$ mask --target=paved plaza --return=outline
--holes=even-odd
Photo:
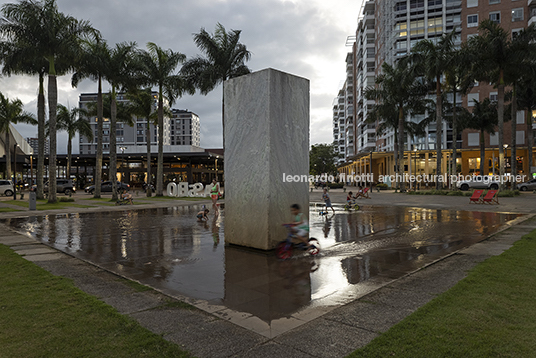
[[[0,213],[1,224],[0,243],[7,245],[29,260],[57,275],[71,278],[78,287],[116,308],[121,313],[133,317],[143,326],[173,342],[199,357],[272,357],[277,356],[300,357],[341,357],[366,344],[439,294],[446,291],[466,275],[467,271],[490,256],[500,254],[525,234],[536,228],[534,200],[536,194],[526,193],[514,198],[501,198],[498,206],[469,204],[468,197],[409,195],[390,192],[373,192],[370,199],[358,200],[364,212],[374,212],[374,208],[394,212],[411,208],[425,208],[426,214],[439,210],[457,212],[458,220],[467,211],[491,213],[486,216],[472,214],[471,218],[481,221],[483,230],[488,222],[492,227],[483,241],[445,253],[440,257],[432,257],[423,267],[415,268],[395,277],[383,271],[383,279],[357,298],[345,301],[343,305],[320,305],[278,319],[268,334],[264,327],[267,323],[241,311],[203,306],[202,301],[186,297],[180,298],[193,305],[192,310],[168,305],[169,298],[179,296],[158,286],[155,291],[139,292],[118,279],[119,272],[96,262],[92,257],[77,257],[77,253],[57,249],[51,244],[20,233],[15,223],[25,221],[24,216],[33,215],[64,216],[88,213],[119,212],[115,215],[136,210],[161,210],[171,207],[180,214],[210,202],[163,199],[144,199],[133,197],[138,205],[117,207],[86,199],[90,196],[78,193],[75,202],[83,207],[32,212],[20,211]],[[334,204],[344,204],[346,194],[341,190],[332,190],[330,194]],[[321,191],[315,189],[310,195],[311,203],[320,203]],[[1,198],[0,207],[21,208],[10,203],[9,198]],[[336,250],[339,246],[327,247],[328,257],[340,255]],[[497,221],[489,221],[494,213],[502,213],[500,227]],[[317,209],[313,205],[310,212],[312,223],[316,222]],[[134,272],[125,267],[125,277]],[[144,283],[142,275],[133,278]],[[237,253],[235,260],[244,260]],[[375,221],[382,221],[378,215]]]

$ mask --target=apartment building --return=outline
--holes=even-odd
[[[455,45],[460,46],[462,42],[478,33],[478,24],[484,19],[490,19],[497,22],[513,36],[519,31],[536,21],[536,0],[370,0],[365,2],[360,12],[356,35],[348,38],[352,41],[355,123],[354,157],[346,156],[346,165],[345,172],[363,172],[362,168],[370,164],[368,153],[375,152],[376,163],[372,167],[379,174],[392,174],[394,170],[393,158],[388,155],[394,151],[394,132],[390,130],[380,133],[376,132],[376,125],[367,123],[367,113],[375,102],[367,102],[363,94],[366,87],[374,85],[375,76],[381,74],[383,63],[393,64],[396,60],[410,53],[415,44],[424,39],[437,41],[445,34],[456,30]],[[442,131],[443,167],[441,172],[447,172],[454,140],[463,152],[456,163],[463,173],[474,173],[479,166],[479,133],[468,129],[454,138],[450,126],[444,121]],[[433,174],[435,170],[436,133],[435,122],[426,127],[426,135],[405,138],[405,149],[408,153],[404,164],[405,170],[415,173]],[[520,171],[527,170],[528,164],[523,164],[523,156],[527,156],[526,148],[527,136],[533,134],[533,130],[524,121],[524,112],[518,110],[513,127],[510,122],[505,123],[504,137],[507,144],[512,146],[512,132],[519,150],[517,158],[513,158]],[[496,100],[497,90],[487,83],[476,83],[471,93],[466,96],[457,95],[456,102],[471,110],[473,99],[480,100],[487,97]],[[487,135],[485,139],[490,158],[486,162],[485,172],[494,172],[498,164],[497,156],[498,135]],[[419,123],[424,117],[418,116],[407,119]],[[450,93],[447,100],[452,103],[453,99]],[[348,60],[347,56],[346,64],[348,73]],[[508,161],[507,166],[513,165]]]
[[[34,153],[38,153],[38,145],[39,141],[37,137],[32,137],[34,138],[27,137],[26,140],[33,150]],[[45,138],[45,143],[44,148],[45,146],[44,154],[49,154],[50,152],[49,137]]]
[[[200,145],[200,121],[198,116],[194,113],[187,110],[172,109],[172,117],[164,116],[164,151],[169,152],[188,152],[201,150]],[[116,125],[116,137],[117,153],[142,153],[146,151],[147,141],[147,119],[134,117],[132,126],[119,121]],[[91,141],[81,135],[79,141],[80,149],[80,154],[96,154],[97,146],[97,118],[93,116],[88,119],[94,133],[94,139]],[[110,133],[110,127],[109,118],[103,118],[103,151],[105,154],[109,153]],[[79,108],[88,108],[89,103],[97,101],[97,93],[80,94],[79,101]],[[156,152],[158,140],[157,126],[149,123],[150,129],[151,152]],[[129,101],[124,94],[117,94],[117,102],[126,103]],[[158,95],[157,92],[153,92],[154,102],[154,110],[157,110]],[[167,100],[164,100],[164,106],[168,106]]]

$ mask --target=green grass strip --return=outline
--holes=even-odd
[[[7,357],[190,357],[177,346],[150,332],[128,317],[121,315],[113,308],[75,287],[70,280],[55,276],[22,258],[4,245],[0,246],[0,356]]]
[[[471,270],[467,277],[453,287],[430,302],[377,338],[365,347],[354,352],[350,357],[447,357],[534,357],[536,353],[536,311],[535,307],[536,287],[536,230],[521,239],[511,248],[499,256],[491,257]]]

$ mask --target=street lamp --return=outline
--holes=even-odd
[[[122,154],[121,157],[121,166],[120,164],[121,172],[121,182],[123,182],[124,172],[123,164],[124,160],[124,151],[129,147],[124,146],[120,146],[119,149],[120,149]]]
[[[14,148],[13,171],[13,200],[16,200],[16,174],[17,150],[18,144],[14,144]]]

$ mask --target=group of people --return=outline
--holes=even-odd
[[[219,199],[220,191],[220,186],[216,179],[213,179],[211,186],[210,196],[211,196],[212,203],[212,207],[214,211],[216,218],[219,214],[219,212],[217,204],[217,200]],[[211,211],[207,208],[204,208],[204,209],[198,212],[196,216],[198,221],[208,221],[208,213]]]
[[[352,205],[353,204],[355,199],[367,197],[365,195],[364,189],[360,186],[358,186],[358,190],[354,197],[354,195],[352,191],[348,192],[346,200],[348,205]],[[333,211],[331,212],[335,213],[329,194],[326,188],[324,188],[322,198],[325,204],[325,209],[327,213],[329,207]]]

